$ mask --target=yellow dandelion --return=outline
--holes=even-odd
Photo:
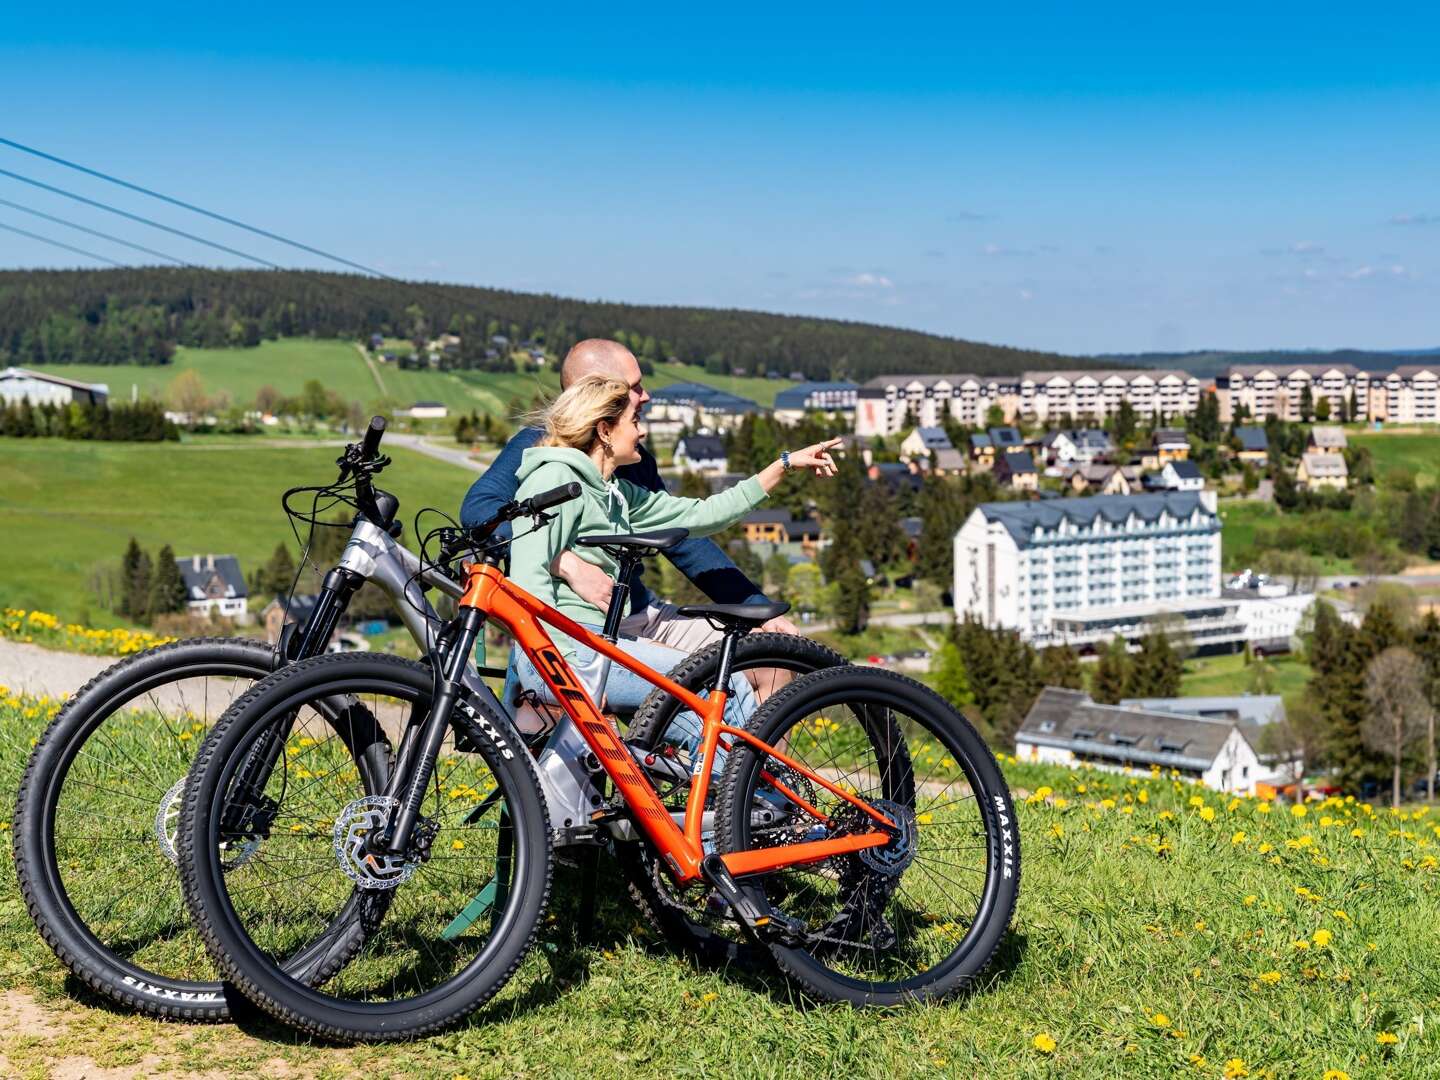
[[[1323,1073],[1322,1080],[1350,1080],[1349,1074],[1342,1070],[1336,1069],[1328,1069]]]
[[[457,839],[452,841],[452,850],[463,850],[465,846],[465,841]]]
[[[1259,897],[1254,894],[1249,894],[1243,898],[1242,902],[1246,907],[1254,906]]]
[[[1283,976],[1281,972],[1275,970],[1271,970],[1260,974],[1257,978],[1261,982],[1272,986],[1278,983],[1282,980]]]
[[[1241,831],[1237,831],[1232,834],[1231,841],[1232,845],[1237,845],[1245,842],[1247,838],[1246,832]]]
[[[1351,920],[1347,913],[1342,909],[1337,909],[1332,912],[1333,917],[1348,922]]]
[[[1376,1043],[1382,1046],[1388,1046],[1397,1044],[1399,1040],[1397,1035],[1391,1032],[1379,1032],[1376,1037]]]
[[[1213,821],[1216,815],[1214,809],[1209,806],[1205,806],[1199,809],[1199,815],[1201,819],[1207,822]]]
[[[1270,802],[1263,802],[1256,806],[1257,813],[1264,814],[1269,814],[1272,809]]]
[[[1149,800],[1148,790],[1142,789],[1136,795],[1137,801],[1142,804],[1147,804]]]
[[[1225,1061],[1223,1068],[1223,1077],[1227,1080],[1235,1080],[1251,1075],[1243,1059],[1235,1057]]]
[[[1326,929],[1322,928],[1316,930],[1313,935],[1313,940],[1315,945],[1320,948],[1328,947],[1332,939],[1332,932]]]
[[[1167,1015],[1161,1013],[1156,1013],[1151,1017],[1151,1021],[1156,1027],[1163,1028],[1169,1027],[1171,1022]]]
[[[1033,1048],[1043,1054],[1051,1054],[1057,1049],[1057,1042],[1051,1035],[1046,1032],[1042,1032],[1035,1035],[1032,1040],[1032,1044]]]
[[[1290,808],[1290,812],[1293,817],[1300,818],[1305,817],[1308,812],[1307,808],[1302,804],[1297,803]]]

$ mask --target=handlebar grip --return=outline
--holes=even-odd
[[[372,418],[365,434],[361,449],[361,460],[368,460],[372,459],[377,455],[380,443],[386,429],[387,423],[383,416],[376,415]]]
[[[531,512],[539,512],[564,503],[578,497],[581,493],[581,485],[577,482],[571,482],[533,496],[529,501]]]

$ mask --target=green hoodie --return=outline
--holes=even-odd
[[[581,623],[600,625],[604,617],[602,611],[578,596],[564,580],[550,573],[554,557],[569,549],[614,577],[618,569],[616,561],[600,549],[575,546],[581,536],[643,532],[678,527],[688,529],[693,536],[713,535],[737,521],[767,497],[757,478],[753,476],[729,489],[704,499],[692,499],[644,489],[624,480],[605,482],[591,457],[574,448],[538,446],[525,450],[516,476],[520,481],[516,499],[523,499],[576,480],[582,484],[582,495],[549,511],[553,519],[543,528],[531,529],[527,522],[517,521],[511,549],[511,579],[523,589]]]

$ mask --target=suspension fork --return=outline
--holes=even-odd
[[[350,601],[366,580],[363,576],[343,567],[334,567],[325,575],[314,610],[304,626],[288,636],[283,636],[277,646],[276,668],[322,654]],[[257,807],[291,733],[297,712],[292,710],[264,732],[248,752],[239,769],[222,814],[221,830],[233,832],[240,829]]]
[[[427,716],[420,726],[418,737],[407,737],[386,793],[400,803],[373,844],[379,854],[404,855],[420,816],[420,812],[455,705],[464,690],[463,677],[467,660],[485,623],[485,616],[477,607],[461,606],[460,631],[444,656],[437,657],[438,691]]]

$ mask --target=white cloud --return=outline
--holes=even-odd
[[[1034,293],[1028,289],[1020,289],[1017,294],[1022,301],[1029,301],[1033,299]]]
[[[1389,220],[1389,224],[1402,226],[1407,225],[1435,225],[1440,224],[1440,214],[1422,214],[1400,214],[1392,216]]]
[[[1034,255],[1034,251],[1022,249],[1010,248],[994,243],[986,243],[979,252],[986,257],[1022,257]]]
[[[860,272],[844,279],[846,283],[859,288],[876,288],[891,289],[895,287],[892,280],[883,274],[872,272]]]

